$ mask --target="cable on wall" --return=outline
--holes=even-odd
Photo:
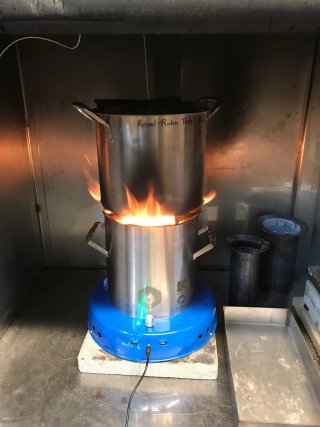
[[[54,40],[47,38],[39,36],[27,36],[19,38],[13,41],[3,49],[0,53],[0,59],[6,52],[9,49],[14,45],[19,42],[32,39],[35,40],[40,40],[49,42],[65,48],[71,50],[77,49],[80,43],[81,39],[81,34],[79,34],[78,37],[77,41],[75,45],[69,46]]]

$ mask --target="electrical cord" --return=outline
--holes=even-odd
[[[144,378],[148,368],[151,352],[151,345],[148,344],[146,347],[146,363],[145,368],[139,380],[133,389],[130,396],[127,407],[126,418],[125,423],[125,427],[128,427],[131,406],[132,400],[136,391]]]
[[[70,50],[74,50],[75,49],[79,46],[81,39],[81,34],[79,34],[78,37],[76,44],[71,46],[66,45],[54,40],[47,38],[39,36],[27,36],[19,38],[13,41],[3,49],[0,53],[0,59],[4,54],[5,52],[15,44],[21,41],[33,39],[45,41],[52,43]]]

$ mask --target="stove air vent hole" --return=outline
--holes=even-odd
[[[131,344],[133,345],[137,345],[140,343],[136,340],[131,340]]]
[[[101,338],[101,333],[99,331],[98,334],[99,338]]]
[[[203,334],[201,334],[203,333],[199,334],[198,338],[201,339],[203,338]]]
[[[159,342],[160,346],[166,346],[167,345],[167,341],[165,340],[163,340]]]
[[[92,327],[93,331],[95,331],[95,328],[93,324]]]
[[[208,334],[210,330],[209,326],[206,330],[206,331]]]

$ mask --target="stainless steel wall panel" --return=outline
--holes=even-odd
[[[298,188],[295,209],[295,216],[302,219],[308,224],[309,228],[306,237],[302,239],[298,255],[298,264],[301,269],[307,264],[310,265],[320,265],[320,205],[319,201],[320,191],[320,123],[319,119],[320,115],[320,49],[317,45],[315,69],[313,81],[312,81],[310,106],[308,116],[301,171],[300,180]]]
[[[214,256],[204,257],[202,261],[207,268],[229,268],[229,252],[224,243],[227,235],[256,232],[256,220],[259,215],[269,213],[285,215],[289,213],[291,192],[301,128],[305,96],[309,80],[309,75],[313,52],[313,38],[306,36],[228,36],[220,37],[184,36],[182,46],[182,97],[190,99],[198,98],[207,94],[220,95],[223,106],[213,121],[209,123],[208,130],[206,164],[206,187],[217,191],[217,199],[210,205],[216,209],[213,217],[218,235],[218,245]]]
[[[48,266],[105,266],[105,259],[85,244],[85,236],[88,229],[95,220],[103,220],[100,206],[88,194],[84,170],[85,166],[97,177],[97,158],[94,126],[88,121],[82,118],[72,107],[72,101],[79,100],[93,106],[93,98],[146,98],[146,87],[143,42],[142,36],[89,36],[83,38],[79,48],[75,51],[71,51],[39,41],[29,41],[19,46],[26,94],[32,149],[36,172],[37,185],[41,194],[41,215],[47,216],[48,220],[44,235]],[[88,164],[87,158],[92,163],[92,167]]]
[[[40,232],[36,210],[36,203],[33,184],[33,180],[29,162],[28,149],[25,133],[25,122],[23,104],[15,51],[14,49],[7,52],[0,61],[0,102],[1,108],[0,131],[0,262],[0,337],[12,313],[18,308],[30,288],[34,283],[43,261]],[[0,40],[0,50],[10,41],[6,36]]]
[[[197,99],[205,95],[220,96],[224,106],[209,124],[206,160],[206,190],[216,189],[218,196],[208,207],[207,216],[217,229],[218,245],[214,255],[204,256],[199,267],[224,269],[229,267],[229,252],[224,243],[226,235],[256,232],[256,220],[259,215],[268,213],[289,214],[290,203],[305,100],[313,53],[314,37],[305,35],[251,36],[228,35],[224,36],[183,36],[181,44],[181,94],[184,99]],[[72,100],[80,100],[92,106],[93,98],[146,98],[145,68],[142,36],[100,36],[84,36],[78,50],[70,51],[38,41],[25,41],[19,48],[26,94],[32,149],[43,219],[47,264],[51,266],[105,266],[105,260],[85,245],[84,236],[91,223],[102,218],[100,206],[91,199],[87,192],[83,169],[88,163],[85,156],[91,161],[93,174],[97,172],[95,139],[93,126],[77,114],[71,107]],[[147,43],[151,94],[158,88],[156,64],[162,59],[153,53],[157,43]],[[174,66],[174,81],[179,81]]]

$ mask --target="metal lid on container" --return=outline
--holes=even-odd
[[[293,238],[298,237],[304,234],[307,230],[307,225],[302,221],[293,217],[284,217],[276,215],[265,215],[258,218],[258,224],[262,231],[266,234],[274,237],[285,238]]]

